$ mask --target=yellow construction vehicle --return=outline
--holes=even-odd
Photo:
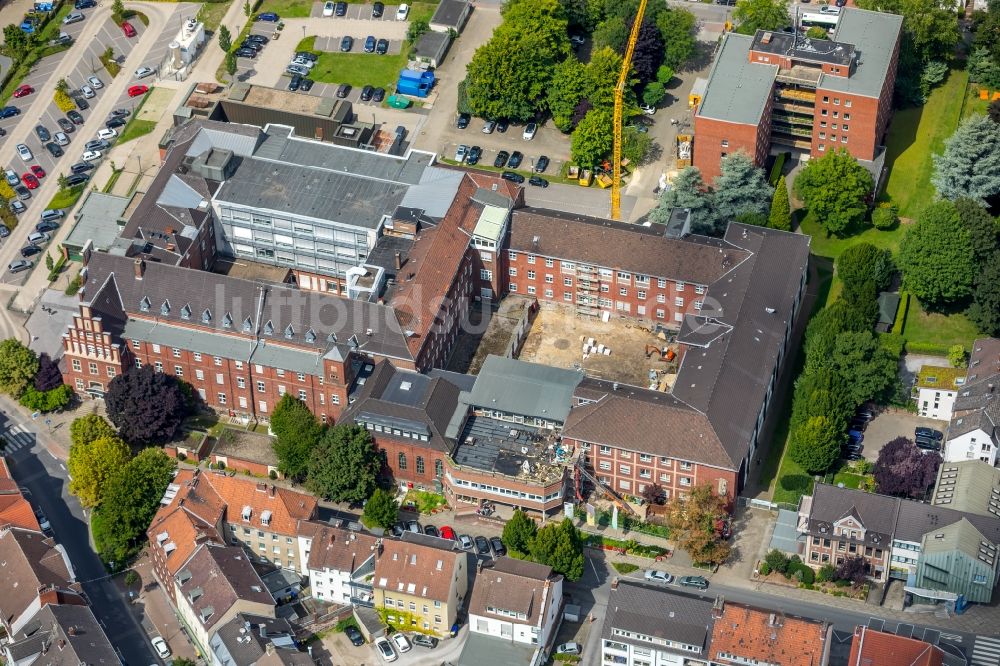
[[[633,23],[623,60],[622,67],[615,91],[613,123],[613,133],[614,137],[612,167],[611,217],[615,220],[620,219],[621,179],[621,158],[623,114],[623,97],[639,32],[648,0],[641,0]]]

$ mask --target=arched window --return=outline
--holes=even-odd
[[[403,453],[398,453],[398,469],[403,470],[407,469],[407,464],[406,455]]]

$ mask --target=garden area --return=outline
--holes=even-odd
[[[400,54],[375,55],[366,53],[332,53],[315,50],[315,36],[310,36],[300,41],[295,50],[312,52],[318,56],[316,64],[310,72],[309,78],[322,83],[345,83],[358,88],[368,85],[385,88],[391,91],[401,69],[405,68],[408,60],[408,49],[404,48]]]
[[[839,567],[827,562],[817,571],[805,564],[798,555],[789,556],[776,549],[770,551],[757,567],[758,579],[772,584],[819,591],[834,596],[865,600],[871,587],[867,580],[868,566],[862,557],[847,558]]]
[[[443,495],[431,492],[411,489],[406,494],[400,506],[402,510],[416,511],[424,515],[429,515],[448,508],[446,499]]]

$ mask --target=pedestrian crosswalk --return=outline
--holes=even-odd
[[[963,638],[960,634],[956,634],[944,632],[940,632],[940,639],[952,642],[958,643],[962,642]]]
[[[35,433],[28,430],[25,424],[21,424],[6,429],[0,432],[0,436],[2,436],[7,443],[3,448],[3,453],[7,455],[11,455],[22,449],[28,449],[32,447],[36,440]]]
[[[981,636],[977,636],[972,650],[971,663],[974,666],[1000,666],[1000,638],[992,638]]]

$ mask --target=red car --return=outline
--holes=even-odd
[[[131,86],[128,90],[128,95],[131,97],[135,97],[140,96],[148,92],[149,88],[145,85],[137,85]]]
[[[39,186],[39,181],[33,174],[29,173],[24,173],[22,176],[22,180],[25,186],[29,189],[37,189]]]
[[[124,21],[121,25],[124,35],[129,38],[135,37],[137,33],[135,29],[128,21]]]
[[[31,165],[30,168],[31,171],[36,178],[43,178],[47,175],[44,169],[38,165]]]
[[[441,538],[457,541],[457,536],[453,529],[449,526],[442,526],[440,529],[440,534]]]
[[[24,97],[34,92],[34,88],[29,85],[25,84],[18,87],[13,93],[13,97],[18,98]]]

